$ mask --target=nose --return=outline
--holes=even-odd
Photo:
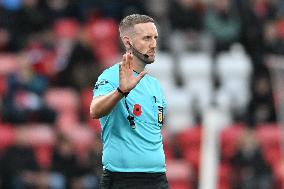
[[[153,39],[150,44],[151,49],[152,48],[156,48],[157,44],[157,39]]]

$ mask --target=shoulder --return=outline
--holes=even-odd
[[[145,79],[147,83],[147,85],[150,85],[151,86],[151,90],[154,91],[155,91],[160,94],[163,94],[163,90],[159,80],[155,77],[150,74],[146,74],[145,77]]]
[[[119,65],[118,63],[104,70],[100,75],[97,80],[96,85],[106,84],[109,83],[113,85],[116,85],[119,81]]]
[[[98,81],[102,80],[106,80],[110,82],[116,82],[118,80],[119,74],[119,65],[118,63],[106,69],[102,72],[98,78]]]
[[[105,69],[101,74],[99,77],[109,76],[117,74],[119,70],[119,63],[118,63],[114,64],[114,65],[110,67]]]
[[[158,79],[151,75],[152,74],[147,73],[145,76],[145,77],[147,80],[147,81],[159,86],[160,86],[160,83]]]
[[[152,91],[154,91],[158,94],[160,94],[160,96],[163,100],[164,102],[165,100],[164,92],[163,90],[159,80],[155,77],[150,74],[146,74],[145,76],[147,80],[147,81],[151,86]]]
[[[95,84],[94,89],[94,95],[97,96],[106,94],[113,90],[115,88],[116,88],[119,82],[119,74],[118,76],[119,65],[117,64],[114,65],[104,70],[98,78]]]

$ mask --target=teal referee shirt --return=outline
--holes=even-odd
[[[116,105],[110,113],[99,120],[102,128],[102,132],[103,154],[102,161],[104,169],[116,172],[146,172],[150,173],[161,172],[165,172],[165,157],[163,148],[161,130],[166,109],[166,101],[158,80],[147,74],[143,78],[129,94],[126,98],[122,98]],[[119,64],[115,64],[115,65],[105,70],[100,76],[94,87],[94,96],[105,95],[114,90],[119,86]],[[136,128],[132,129],[127,118],[130,113],[134,118]],[[128,113],[125,103],[125,99],[129,107],[129,111]],[[137,76],[137,72],[132,72]]]

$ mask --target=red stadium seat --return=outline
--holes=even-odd
[[[199,171],[200,161],[200,149],[193,148],[189,148],[186,152],[185,150],[185,160],[191,164],[194,169],[194,170],[198,172]]]
[[[187,162],[180,160],[173,160],[167,162],[167,178],[171,189],[191,189],[191,170],[190,166]]]
[[[278,36],[283,40],[284,38],[284,21],[281,19],[279,19],[276,23],[276,31]]]
[[[88,21],[90,22],[86,24],[86,30],[89,40],[91,40],[94,45],[103,43],[106,41],[111,41],[117,44],[118,42],[118,29],[117,31],[118,24],[115,20],[107,18],[99,18],[94,20]]]
[[[67,112],[62,112],[57,115],[56,121],[56,125],[60,131],[64,132],[74,128],[75,127],[79,124],[79,117],[78,113],[69,111],[71,112],[65,111]]]
[[[201,141],[202,128],[200,127],[191,127],[193,128],[188,128],[188,129],[181,132],[176,135],[178,144],[182,151],[186,151],[189,148],[200,149]]]
[[[56,111],[57,113],[70,112],[78,113],[79,107],[79,97],[75,90],[74,90],[70,88],[51,88],[47,90],[44,96],[45,101],[49,107],[50,107]]]
[[[104,67],[109,67],[113,65],[114,63],[118,61],[118,57],[119,53],[118,49],[118,45],[112,42],[105,42],[105,43],[93,49],[96,56],[100,61]]]
[[[174,159],[174,153],[173,144],[171,138],[172,138],[171,134],[166,131],[166,129],[164,129],[162,130],[163,140],[163,144],[166,160],[166,161],[170,161]]]
[[[87,37],[91,42],[94,53],[99,60],[103,65],[105,67],[107,67],[117,61],[117,58],[119,54],[119,40],[118,29],[117,31],[118,24],[115,20],[106,18],[100,18],[94,20],[88,21],[90,22],[86,24],[86,33]]]
[[[54,132],[51,127],[51,125],[43,124],[29,124],[27,125],[22,125],[17,131],[18,136],[21,136],[21,140],[27,144],[31,145],[33,148],[35,152],[36,159],[38,163],[41,168],[49,168],[51,163],[51,158],[52,148],[55,142],[56,137]]]
[[[87,123],[88,125],[95,133],[100,134],[101,132],[101,126],[99,120],[100,119],[92,119],[90,116],[88,120],[87,118]]]
[[[83,90],[81,94],[81,105],[83,113],[86,115],[87,119],[87,123],[89,127],[95,131],[95,133],[99,134],[101,132],[101,128],[100,123],[98,119],[93,119],[91,118],[89,113],[90,109],[90,105],[93,97],[93,89],[91,88],[87,88]]]
[[[0,99],[4,94],[5,96],[5,94],[7,90],[7,79],[5,75],[0,75]],[[1,118],[1,114],[0,116]]]
[[[174,155],[173,154],[173,150],[172,150],[170,145],[166,142],[163,143],[164,150],[166,161],[169,161],[173,159]]]
[[[281,158],[281,127],[275,124],[265,124],[267,125],[262,125],[258,126],[256,130],[256,134],[260,142],[261,148],[262,151],[265,159],[269,164],[273,166],[274,163],[279,161]]]
[[[54,25],[54,31],[57,36],[61,38],[66,38],[73,39],[77,36],[79,29],[79,23],[74,19],[59,19],[58,21],[57,19]]]
[[[1,54],[0,57],[0,75],[7,75],[13,73],[15,73],[16,72],[18,68],[18,64],[16,55],[10,54]]]
[[[93,89],[91,88],[86,88],[82,91],[80,99],[81,101],[81,105],[83,113],[86,113],[84,114],[89,115],[90,107],[91,102],[93,97]]]
[[[35,156],[38,164],[39,164],[39,167],[46,169],[51,167],[52,155],[52,151],[53,149],[51,145],[41,145],[43,146],[38,146],[34,147]]]
[[[33,64],[33,67],[36,72],[45,76],[52,80],[53,79],[54,79],[58,71],[55,64],[56,64],[56,53],[51,51],[41,50],[43,49],[38,49],[39,51],[43,51],[42,54],[42,55],[38,61]],[[36,49],[33,50],[37,51],[36,47],[31,47]]]
[[[275,163],[273,167],[273,173],[275,180],[277,188],[282,189],[284,188],[284,159],[283,157],[280,161],[276,162]]]
[[[231,187],[231,177],[230,172],[231,174],[231,168],[229,164],[225,164],[223,163],[219,166],[218,173],[218,187],[216,188],[221,189],[230,189]]]
[[[238,140],[245,127],[244,126],[244,125],[240,123],[241,124],[236,124],[230,125],[222,130],[220,136],[221,143],[220,141],[221,149],[221,155],[224,160],[228,160],[231,159],[235,152],[237,143],[238,143]]]
[[[14,144],[16,137],[16,132],[15,128],[11,125],[4,124],[0,123],[0,151],[4,150],[4,149],[13,144]]]
[[[182,132],[177,134],[176,137],[177,142],[178,146],[181,151],[182,154],[186,161],[192,165],[195,170],[198,170],[199,167],[200,155],[201,139],[202,131],[201,127],[197,127],[199,126],[191,128],[190,128]]]
[[[73,128],[68,130],[66,130],[64,134],[73,142],[75,149],[79,157],[81,157],[85,155],[87,155],[87,151],[92,147],[93,140],[95,136],[94,133],[86,125],[80,124]]]
[[[23,137],[24,136],[27,141],[27,143],[33,146],[40,146],[49,145],[53,145],[55,141],[55,134],[51,127],[53,126],[47,124],[37,123],[39,124],[34,124],[22,125],[21,128],[18,129],[19,133],[20,131]]]

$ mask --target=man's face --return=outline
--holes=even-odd
[[[143,54],[147,54],[149,56],[148,58],[148,62],[152,63],[155,59],[155,55],[157,46],[157,42],[158,34],[155,24],[150,22],[151,23],[144,23],[136,24],[134,27],[133,36],[132,34],[131,41],[132,45],[141,53]]]

